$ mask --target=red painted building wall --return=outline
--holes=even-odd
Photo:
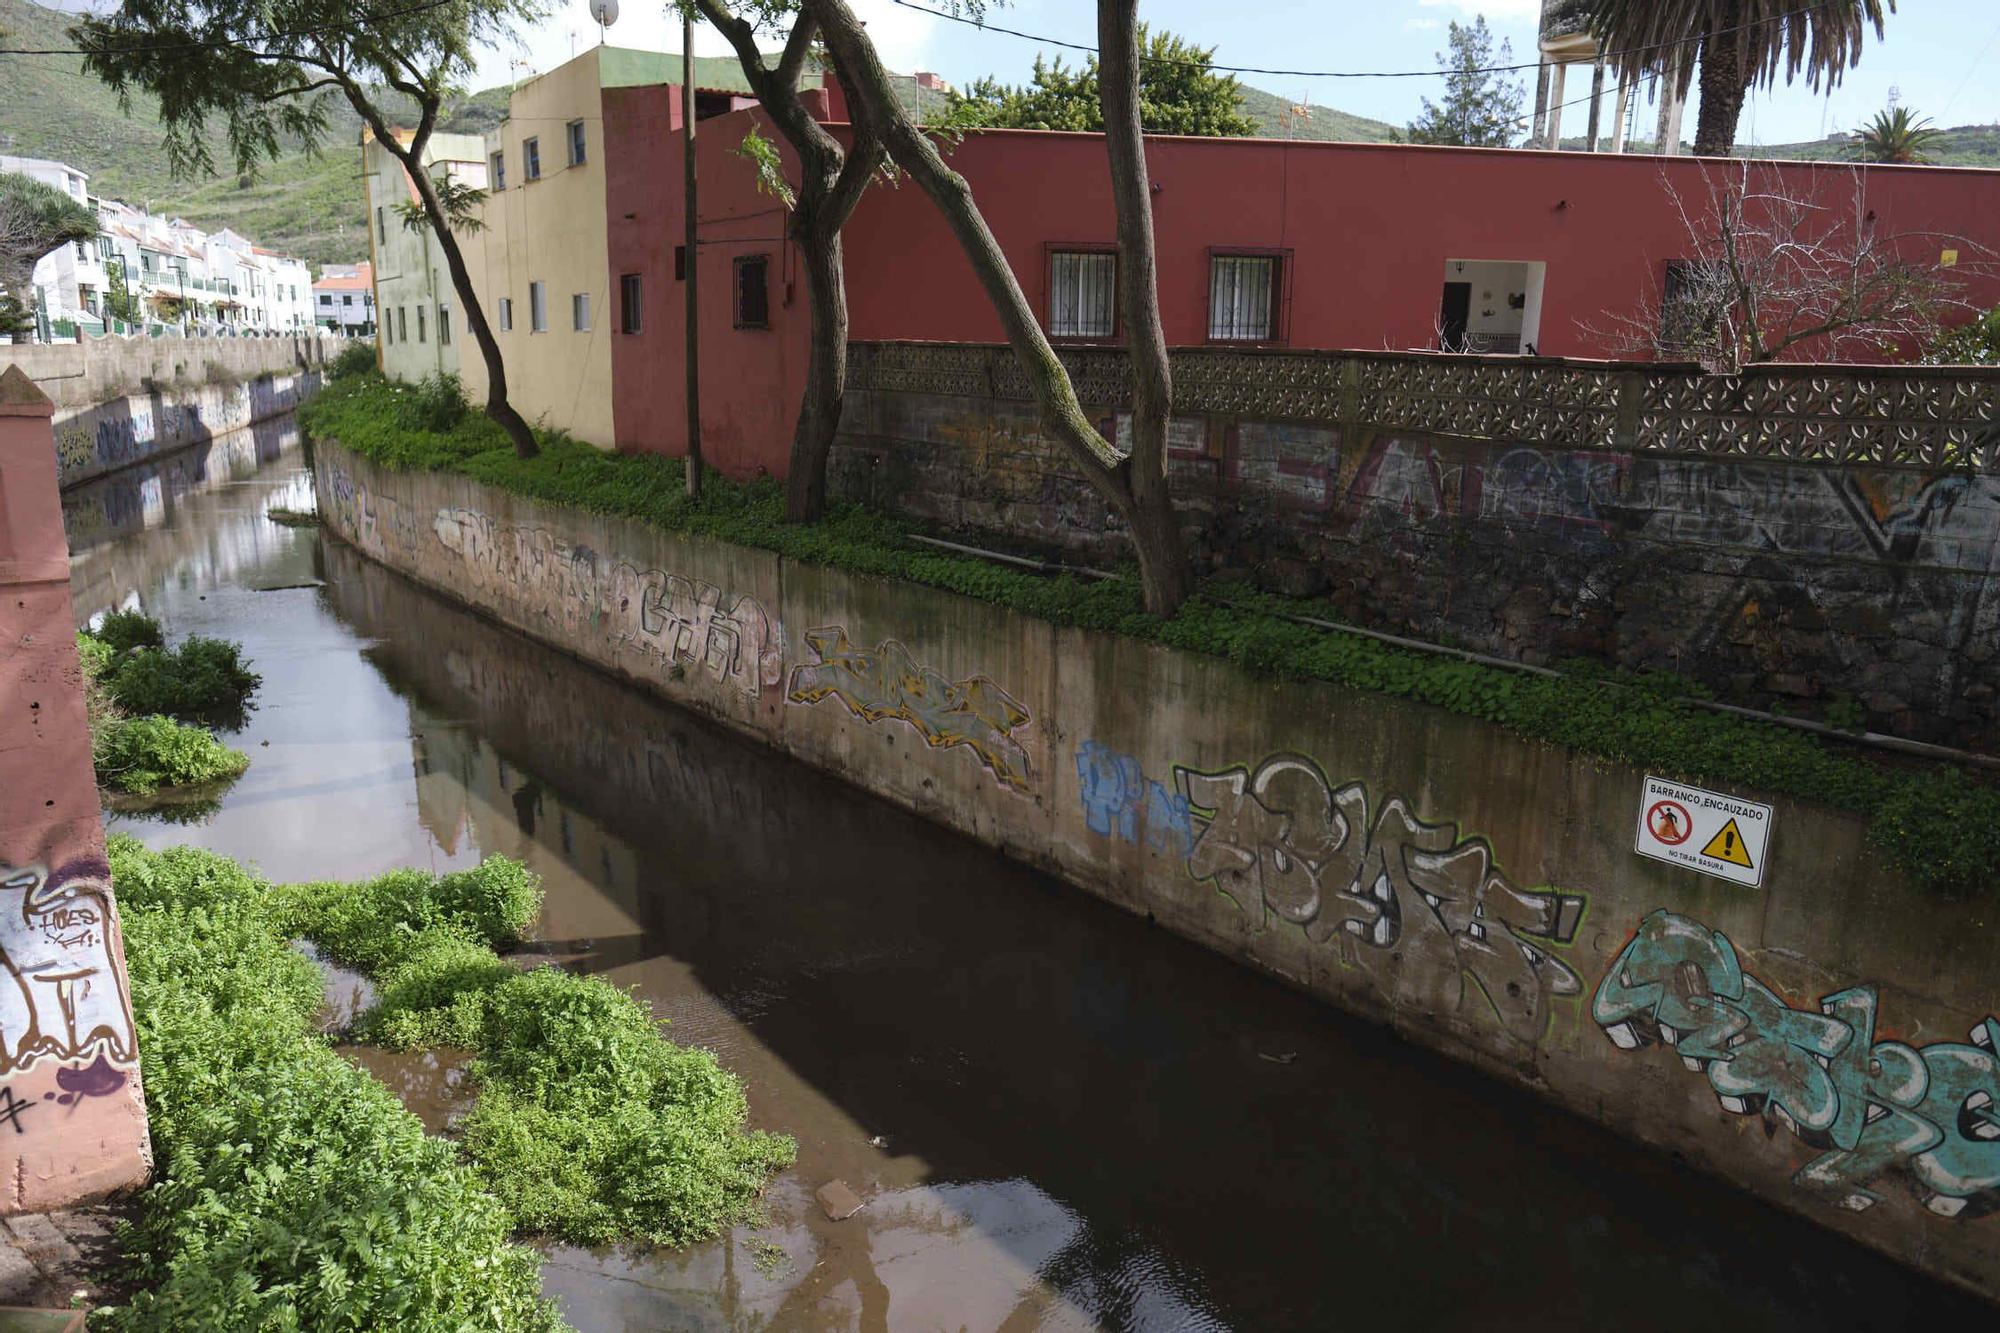
[[[1206,342],[1211,252],[1233,249],[1280,253],[1284,294],[1278,344],[1298,349],[1431,349],[1448,261],[1515,261],[1542,265],[1536,350],[1547,357],[1608,357],[1619,351],[1585,327],[1659,299],[1667,263],[1690,253],[1674,193],[1697,210],[1707,198],[1703,160],[1509,150],[1160,137],[1149,139],[1163,320],[1170,344]],[[809,312],[779,202],[756,192],[752,165],[734,152],[758,112],[744,110],[699,123],[704,448],[717,466],[734,474],[783,473],[802,377]],[[646,333],[614,343],[614,388],[620,448],[682,451],[681,287],[673,281],[673,249],[681,234],[681,157],[676,90],[647,87],[606,93],[612,274],[642,272],[648,304]],[[874,186],[844,232],[852,338],[999,342],[1003,330],[942,219],[919,188]],[[1026,293],[1046,322],[1050,249],[1111,246],[1116,234],[1102,139],[1086,134],[999,130],[968,136],[947,158],[966,178]],[[1856,177],[1883,233],[1939,232],[2000,249],[2000,171],[1947,168],[1785,164],[1769,166],[1831,211],[1853,209]],[[731,327],[731,259],[746,252],[771,254],[770,330]],[[1981,306],[2000,302],[2000,287],[1989,274],[1971,284]]]

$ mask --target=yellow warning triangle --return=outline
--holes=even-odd
[[[1702,850],[1701,855],[1735,864],[1747,869],[1754,869],[1735,819],[1731,817]]]

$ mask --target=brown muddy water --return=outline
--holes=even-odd
[[[73,564],[80,615],[136,601],[170,628],[242,639],[265,682],[240,744],[254,763],[205,822],[173,825],[121,814],[111,824],[156,845],[191,842],[255,863],[274,879],[358,877],[403,865],[462,867],[493,851],[524,859],[547,884],[540,950],[643,994],[679,1041],[710,1047],[746,1081],[754,1123],[798,1137],[799,1163],[772,1184],[766,1225],[683,1251],[546,1250],[545,1287],[580,1330],[1495,1329],[1900,1328],[1945,1321],[1990,1328],[1993,1310],[1521,1093],[1407,1044],[474,617],[361,559],[331,538],[267,521],[266,507],[311,508],[309,476],[282,437],[275,460],[166,487],[144,504],[78,496],[71,521],[89,529]],[[438,1129],[472,1096],[449,1052],[397,1058],[352,1051]],[[829,1221],[814,1192],[844,1180],[866,1203],[850,1220]]]

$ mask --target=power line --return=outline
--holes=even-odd
[[[1210,70],[1225,73],[1332,79],[1369,79],[1431,78],[1478,73],[1503,73],[1539,70],[1545,61],[1457,69],[1381,71],[1337,71],[1288,69],[1230,65],[1192,59],[1148,56],[1142,52],[1138,58],[1144,63],[1197,65]],[[1097,47],[1010,28],[965,15],[934,9],[910,0],[889,0],[893,4],[934,17],[1035,42],[1094,55],[1100,54]],[[1789,11],[1687,38],[1599,53],[1598,61],[1609,61],[1628,55],[1647,55],[1701,42],[1704,36],[1717,36],[1780,22],[1809,13],[1816,6],[1804,5]]]
[[[463,0],[421,0],[423,2],[397,9],[361,14],[356,21],[266,34],[253,40],[218,40],[130,45],[104,49],[80,48],[0,48],[0,55],[43,56],[79,56],[197,50],[241,49],[297,37],[314,36],[330,32],[348,31],[358,26],[371,24],[459,4]]]

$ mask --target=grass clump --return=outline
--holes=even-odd
[[[296,528],[317,527],[320,521],[317,512],[296,510],[280,506],[274,506],[266,510],[265,516],[268,520],[281,526]]]
[[[250,669],[237,642],[194,635],[175,648],[139,648],[120,659],[105,680],[114,702],[128,713],[164,715],[187,721],[238,715],[261,682],[261,675]]]
[[[740,1083],[710,1053],[667,1042],[648,1008],[623,989],[550,966],[521,972],[494,951],[517,940],[540,909],[540,884],[523,865],[494,856],[475,869],[439,876],[404,870],[358,884],[309,884],[280,890],[273,909],[285,930],[311,939],[337,961],[373,975],[379,1002],[357,1024],[357,1036],[401,1049],[448,1044],[469,1049],[478,1101],[461,1125],[464,1146],[485,1184],[523,1229],[586,1245],[630,1239],[680,1245],[711,1236],[734,1222],[753,1219],[765,1178],[792,1160],[795,1145],[787,1137],[745,1132],[747,1105]]]
[[[121,611],[106,613],[95,629],[89,632],[90,636],[109,647],[114,656],[144,648],[162,648],[165,642],[163,629],[157,620],[138,611]]]
[[[335,1054],[313,1027],[323,988],[317,968],[288,947],[272,911],[273,889],[228,860],[192,848],[149,853],[130,839],[111,841],[158,1175],[138,1198],[138,1218],[122,1239],[137,1293],[129,1303],[98,1314],[113,1329],[244,1329],[555,1330],[561,1322],[539,1294],[538,1255],[507,1243],[513,1219],[444,1140],[432,1138],[380,1082]]]
[[[129,795],[150,796],[162,789],[214,782],[239,777],[248,767],[248,756],[221,743],[210,730],[158,715],[108,718],[93,733],[93,756],[100,784]]]
[[[163,652],[158,622],[132,611],[107,616],[96,632],[78,633],[77,641],[96,776],[100,786],[127,796],[150,797],[166,789],[217,783],[236,778],[248,768],[248,756],[223,744],[207,727],[178,720],[165,705],[213,694],[247,676],[253,689],[258,678],[243,666],[236,645],[212,639],[192,639],[174,654]],[[184,820],[209,812],[209,803],[176,807]],[[235,707],[241,709],[243,695],[237,694]]]
[[[497,425],[468,413],[445,428],[431,428],[415,403],[424,391],[366,375],[332,386],[299,409],[306,430],[394,470],[452,472],[530,499],[641,520],[665,529],[768,550],[790,560],[912,582],[994,603],[1055,624],[1117,633],[1225,658],[1263,676],[1319,681],[1419,701],[1502,725],[1515,733],[1691,782],[1751,786],[1817,801],[1867,817],[1871,840],[1917,885],[1946,897],[1967,896],[2000,887],[2000,789],[1949,765],[1890,764],[1791,729],[1704,709],[1701,689],[1676,677],[1575,663],[1554,679],[1413,651],[1370,638],[1299,624],[1286,616],[1341,617],[1325,604],[1284,598],[1212,580],[1170,620],[1147,615],[1135,576],[1093,581],[1045,575],[915,545],[909,523],[859,506],[836,506],[816,525],[786,524],[780,486],[767,478],[744,484],[709,476],[699,500],[686,497],[682,460],[606,452],[557,434],[544,434],[539,455],[521,460]]]

